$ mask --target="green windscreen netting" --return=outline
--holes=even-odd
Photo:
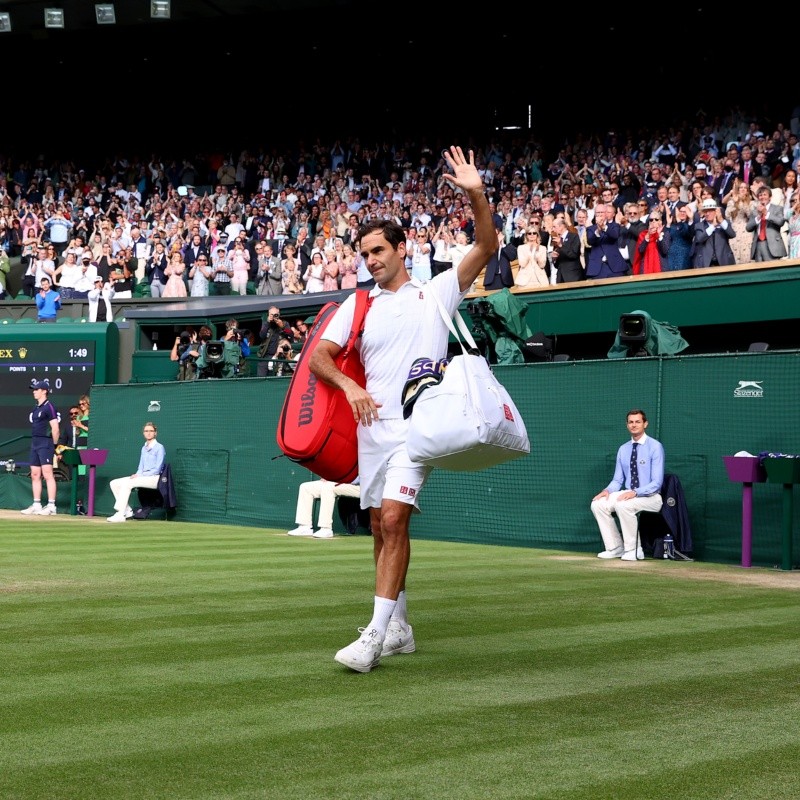
[[[736,563],[741,557],[742,486],[729,482],[722,458],[740,451],[800,453],[800,421],[796,410],[800,371],[800,355],[796,351],[708,356],[682,356],[532,364],[494,368],[512,395],[527,425],[533,452],[526,458],[474,474],[434,471],[421,497],[422,513],[412,520],[412,537],[594,551],[601,545],[589,507],[590,500],[612,477],[616,450],[626,437],[625,414],[630,408],[643,407],[651,421],[647,432],[665,444],[667,470],[680,476],[691,519],[696,559]],[[275,439],[276,424],[288,382],[279,378],[241,379],[93,387],[90,445],[110,449],[108,462],[98,470],[98,513],[112,513],[108,479],[134,471],[142,441],[141,426],[148,419],[156,422],[178,485],[178,518],[289,529],[293,523],[298,484],[314,476],[280,454]],[[764,482],[753,487],[753,564],[772,565],[781,562],[782,486]],[[796,520],[794,549],[800,557]]]

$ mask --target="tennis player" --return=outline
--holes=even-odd
[[[344,391],[357,421],[361,506],[370,510],[376,572],[372,617],[357,640],[337,652],[334,660],[358,672],[368,672],[385,656],[414,652],[416,645],[407,612],[405,586],[410,557],[410,515],[419,508],[419,494],[431,469],[410,459],[405,448],[409,421],[404,417],[402,395],[412,364],[419,358],[438,360],[446,356],[449,333],[431,294],[434,290],[449,313],[453,314],[497,247],[496,230],[472,152],[466,157],[459,146],[442,152],[449,172],[444,175],[472,206],[475,223],[475,243],[456,268],[447,270],[425,283],[410,277],[405,267],[406,238],[404,229],[393,220],[371,220],[359,229],[359,248],[376,285],[370,292],[373,302],[367,315],[363,334],[356,346],[366,370],[367,382],[364,389],[337,368],[333,360],[346,343],[354,314],[355,294],[350,295],[337,311],[310,358],[309,368],[319,378]]]

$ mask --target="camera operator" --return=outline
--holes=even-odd
[[[230,318],[226,323],[226,332],[222,340],[225,348],[225,367],[223,371],[223,377],[234,377],[240,375],[246,364],[246,359],[250,354],[250,348],[249,331],[238,329],[238,321]]]
[[[294,362],[296,357],[293,351],[293,346],[289,339],[281,338],[278,344],[274,361],[267,362],[268,373],[280,377],[285,375],[290,376],[294,370]]]
[[[239,346],[241,350],[242,356],[246,358],[250,355],[250,350],[249,331],[243,330],[238,328],[238,321],[235,319],[229,319],[226,323],[226,333],[222,340],[227,341],[235,341]]]
[[[184,358],[191,358],[195,360],[196,364],[196,372],[195,377],[198,379],[205,379],[213,377],[220,377],[221,369],[217,370],[217,363],[210,361],[207,355],[207,346],[210,342],[215,341],[212,331],[208,326],[202,326],[197,335],[197,339],[184,354]]]
[[[177,377],[178,381],[193,380],[197,377],[196,361],[199,355],[198,335],[195,331],[183,330],[175,340],[170,355],[171,361],[179,362]],[[210,339],[210,329],[205,328],[208,332],[208,338]]]
[[[286,339],[290,343],[294,340],[290,325],[281,318],[279,308],[274,306],[269,308],[267,320],[263,324],[259,333],[260,345],[258,352],[259,359],[258,370],[258,376],[262,377],[272,374],[268,364],[268,360],[276,357],[279,344],[282,339]]]

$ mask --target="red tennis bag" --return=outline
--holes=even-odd
[[[339,303],[329,302],[321,308],[314,321],[292,375],[279,420],[277,432],[277,444],[285,455],[320,477],[335,482],[350,483],[358,476],[357,427],[352,410],[343,392],[318,379],[308,368],[310,356],[339,306]],[[366,384],[363,365],[354,344],[362,332],[369,303],[369,291],[357,290],[353,324],[347,342],[335,359],[338,368],[362,387]]]

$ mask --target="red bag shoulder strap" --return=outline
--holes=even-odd
[[[358,338],[363,332],[365,324],[365,319],[373,299],[370,295],[369,290],[362,290],[356,289],[355,308],[351,330],[344,348],[343,349],[342,357],[346,357],[353,348]]]

